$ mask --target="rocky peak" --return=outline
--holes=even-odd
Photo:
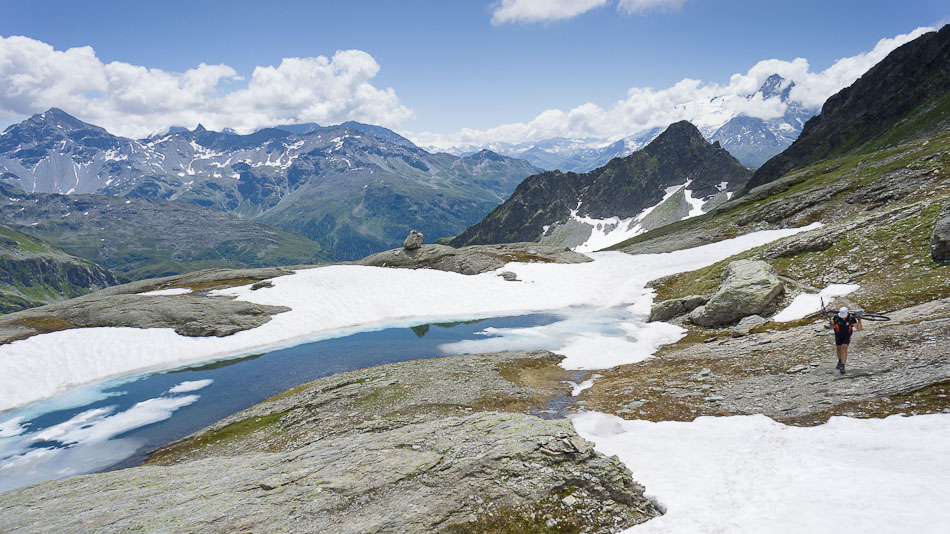
[[[44,125],[48,127],[60,128],[66,132],[82,130],[105,130],[97,126],[83,122],[73,116],[58,108],[54,107],[40,114],[33,115],[27,122],[33,125]]]
[[[701,147],[707,144],[701,133],[691,122],[683,120],[672,124],[662,133],[642,150],[653,157],[661,157],[679,152],[695,147]]]
[[[762,94],[762,99],[768,99],[778,97],[784,102],[787,101],[790,91],[794,86],[794,82],[789,81],[777,74],[772,74],[763,83],[757,92]]]
[[[826,159],[904,142],[950,128],[950,121],[941,102],[950,91],[950,27],[946,24],[940,31],[927,33],[896,49],[852,84],[829,98],[823,106],[820,114],[807,121],[799,137],[788,149],[769,160],[757,170],[747,186],[747,190],[774,181],[791,171]]]
[[[688,121],[680,121],[671,125],[645,148],[622,158],[615,158],[602,167],[584,174],[553,172],[537,174],[524,180],[510,197],[481,222],[471,227],[450,242],[455,246],[537,240],[548,227],[568,221],[576,209],[578,215],[601,219],[613,217],[627,218],[635,216],[645,209],[661,202],[667,189],[681,187],[689,180],[692,198],[706,199],[723,192],[727,186],[730,192],[742,188],[752,173],[720,146],[707,143],[698,129]]]
[[[485,161],[493,161],[498,162],[503,161],[507,158],[487,149],[483,149],[476,153],[466,157],[462,158],[476,164]]]
[[[3,132],[2,136],[11,139],[15,138],[18,143],[41,141],[52,138],[58,140],[72,133],[82,131],[90,131],[105,135],[105,130],[97,126],[89,124],[79,120],[58,108],[51,108],[44,113],[35,114],[28,119],[18,124],[12,125]]]

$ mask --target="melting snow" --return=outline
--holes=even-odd
[[[183,382],[169,389],[168,392],[173,394],[178,393],[193,392],[204,388],[210,385],[215,380],[211,379],[201,379],[203,380],[187,381]]]
[[[596,379],[603,376],[599,374],[593,374],[590,378],[580,383],[567,382],[572,385],[572,396],[576,397],[582,392],[587,389],[593,386]]]
[[[622,419],[607,414],[585,413],[572,420],[579,434],[596,444],[596,450],[608,455],[616,455],[632,470],[633,476],[667,513],[623,532],[629,534],[714,532],[719,533],[826,533],[859,532],[868,534],[905,532],[943,534],[950,523],[950,441],[950,414],[939,414],[910,417],[893,416],[883,419],[831,418],[827,424],[814,427],[785,426],[764,416],[701,417],[691,422],[655,422]]]
[[[659,344],[677,339],[682,330],[666,323],[644,323],[653,295],[644,285],[655,278],[708,265],[742,251],[819,226],[815,225],[803,228],[757,232],[711,245],[665,254],[633,256],[617,252],[591,254],[595,261],[583,264],[509,264],[502,268],[515,272],[522,283],[505,282],[494,271],[472,276],[429,270],[411,270],[342,265],[305,269],[273,280],[274,287],[251,291],[249,286],[213,292],[253,302],[288,306],[293,310],[276,315],[265,325],[225,337],[196,338],[178,335],[171,329],[146,329],[102,327],[65,330],[36,336],[0,346],[0,411],[54,395],[77,385],[143,370],[173,367],[184,363],[234,357],[362,331],[427,322],[494,317],[586,306],[598,309],[598,321],[617,313],[612,324],[593,332],[574,332],[556,349],[567,356],[562,365],[572,369],[598,369],[648,358]]]
[[[93,472],[115,464],[134,454],[141,446],[140,439],[116,437],[130,430],[167,419],[177,410],[194,403],[200,398],[196,395],[168,397],[164,396],[140,402],[124,411],[115,413],[115,407],[96,408],[78,414],[65,422],[35,432],[19,427],[17,418],[0,424],[1,437],[6,438],[0,441],[0,492],[45,480],[65,478],[76,474]],[[40,446],[46,442],[58,442],[60,447]]]
[[[791,304],[777,314],[772,319],[775,321],[781,322],[797,320],[820,310],[822,299],[830,299],[850,294],[858,290],[861,286],[854,284],[831,284],[816,294],[801,294],[795,297]]]
[[[188,288],[172,288],[170,289],[166,289],[150,291],[148,292],[138,293],[138,295],[155,296],[159,296],[180,295],[192,293],[192,289]]]
[[[573,249],[578,252],[591,252],[602,249],[629,239],[644,232],[644,230],[638,223],[646,217],[660,205],[689,183],[688,180],[685,185],[672,186],[665,189],[663,198],[656,204],[645,209],[635,217],[623,219],[616,217],[604,219],[596,219],[588,217],[581,217],[577,215],[581,205],[579,202],[577,209],[572,211],[571,216],[573,220],[590,225],[593,229],[590,238],[584,243]]]

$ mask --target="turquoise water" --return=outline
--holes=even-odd
[[[0,491],[44,480],[138,465],[146,457],[147,452],[192,433],[214,422],[294,386],[337,373],[400,361],[445,356],[440,346],[474,338],[485,328],[520,328],[549,324],[558,320],[555,315],[535,314],[470,322],[414,326],[410,328],[394,328],[309,343],[264,354],[115,380],[83,388],[68,395],[0,414],[0,442]],[[184,392],[170,391],[177,386]]]

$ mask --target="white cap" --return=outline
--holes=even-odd
[[[849,311],[847,307],[842,307],[839,309],[838,316],[843,319],[848,317],[849,313]]]

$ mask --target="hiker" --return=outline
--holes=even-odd
[[[838,313],[831,318],[831,327],[835,333],[836,355],[837,353],[838,362],[836,367],[842,375],[845,374],[845,367],[847,356],[848,346],[850,342],[853,328],[856,324],[856,330],[861,331],[863,328],[860,318],[850,313],[847,307],[841,307]]]

